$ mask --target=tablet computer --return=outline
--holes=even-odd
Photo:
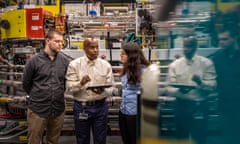
[[[92,85],[88,85],[86,89],[90,89],[99,88],[107,88],[112,87],[112,84],[90,84]]]
[[[169,85],[173,87],[179,88],[183,88],[194,89],[196,88],[196,85],[192,84],[176,83],[170,83]]]

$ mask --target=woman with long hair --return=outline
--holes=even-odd
[[[141,76],[144,70],[150,63],[145,57],[140,47],[137,43],[132,42],[128,42],[128,43],[123,44],[121,54],[120,54],[122,65],[123,63],[123,69],[121,74],[122,94],[122,99],[120,107],[119,118],[119,125],[122,138],[124,144],[136,144],[136,132],[137,126],[136,128],[137,106],[137,92],[140,91],[141,87]]]

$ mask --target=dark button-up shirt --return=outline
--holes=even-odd
[[[240,107],[239,103],[240,99],[240,65],[240,50],[236,51],[234,55],[231,58],[224,49],[218,52],[218,53],[214,55],[213,59],[218,77],[217,77],[220,106],[220,110],[225,113],[235,113],[239,114],[238,110]]]
[[[28,108],[32,110],[35,113],[42,117],[57,116],[61,114],[64,110],[65,106],[64,100],[65,84],[65,75],[69,61],[62,53],[58,53],[52,61],[47,54],[42,50],[36,55],[31,58],[27,63],[24,70],[23,81],[23,87],[26,92],[30,96]]]

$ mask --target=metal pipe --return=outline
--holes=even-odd
[[[0,62],[6,63],[7,65],[12,66],[13,66],[13,64],[9,62],[9,61],[5,59],[0,55]]]
[[[22,86],[22,82],[20,81],[6,80],[0,80],[0,85],[3,85],[17,87],[21,87]]]
[[[0,93],[1,97],[0,98],[0,102],[5,102],[3,103],[8,102],[26,102],[27,100],[27,96],[22,96],[12,95],[4,94]]]
[[[10,64],[12,65],[0,65],[0,68],[24,68],[26,66],[22,65],[14,65]]]
[[[110,43],[110,31],[108,29],[107,34],[107,42],[110,54],[110,63],[112,63],[112,47]]]
[[[23,74],[24,73],[14,72],[0,72],[0,75],[9,75],[7,76],[11,75],[18,76],[22,76]]]

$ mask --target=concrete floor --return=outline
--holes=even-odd
[[[59,144],[76,144],[76,141],[75,136],[61,136],[60,139]],[[107,136],[107,144],[122,144],[122,141],[120,136]],[[91,144],[93,144],[92,142]]]
[[[61,135],[59,144],[76,144],[76,141],[74,136],[62,136]],[[120,136],[108,136],[107,139],[107,144],[123,144]],[[209,138],[208,136],[207,143],[208,144],[221,144],[221,136],[210,136]],[[92,142],[91,144],[93,144]]]

